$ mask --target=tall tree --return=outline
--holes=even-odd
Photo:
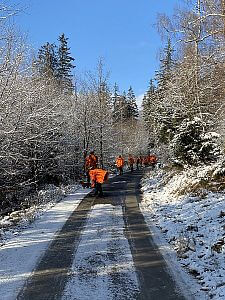
[[[151,105],[152,113],[154,117],[154,122],[157,128],[159,138],[161,142],[168,143],[168,137],[170,137],[170,133],[173,128],[173,108],[170,104],[169,95],[168,91],[169,91],[171,83],[173,71],[175,63],[173,59],[173,50],[171,45],[171,41],[169,38],[166,45],[163,50],[162,57],[160,60],[160,66],[159,71],[156,72],[157,88],[156,93],[152,85],[151,88],[154,91],[150,91],[149,96],[154,97],[154,105],[152,102]]]
[[[117,84],[115,84],[114,87],[112,101],[113,99],[113,110],[112,115],[114,123],[118,123],[122,124],[126,118],[126,107],[127,105],[126,100],[127,100],[125,91],[122,96],[119,92],[119,88]]]
[[[112,96],[113,100],[113,104],[115,105],[119,96],[119,87],[117,83],[115,83],[113,89],[113,98]]]
[[[156,77],[158,84],[157,83],[158,89],[159,94],[160,92],[160,97],[164,97],[170,81],[172,73],[172,69],[174,64],[173,55],[173,51],[170,38],[167,42],[167,43],[164,49],[163,50],[163,56],[161,60],[160,58],[160,67],[159,71],[156,72]]]
[[[120,98],[119,93],[119,88],[117,84],[118,83],[115,83],[113,89],[112,101],[113,103],[113,118],[114,122],[116,122],[118,118],[118,108],[119,96]]]
[[[72,76],[71,72],[74,67],[75,67],[72,63],[75,59],[71,56],[70,49],[68,46],[68,38],[66,38],[64,32],[58,39],[60,44],[58,50],[58,77],[62,88],[65,89],[71,90],[73,85],[72,84]]]
[[[42,76],[46,76],[49,78],[57,77],[58,67],[58,63],[56,53],[56,48],[55,44],[51,44],[48,42],[45,44],[39,49],[37,59],[35,65],[36,65],[39,72]]]
[[[133,90],[131,86],[130,87],[128,90],[128,92],[126,98],[126,118],[129,119],[133,119],[133,120],[138,118],[139,112],[138,114],[138,109],[136,101],[136,98]]]
[[[143,110],[143,117],[147,128],[149,131],[154,122],[153,106],[155,105],[156,92],[156,88],[154,84],[153,79],[151,79],[149,85],[149,87],[146,94],[144,96],[142,104]]]

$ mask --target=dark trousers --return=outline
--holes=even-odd
[[[153,169],[154,169],[156,164],[157,163],[152,163],[150,164],[152,168]]]
[[[118,167],[119,173],[119,175],[122,175],[123,173],[123,167]]]
[[[87,171],[86,172],[87,184],[89,188],[91,186],[90,179],[89,170]]]
[[[95,195],[97,195],[102,196],[103,194],[102,188],[102,184],[100,183],[95,183]]]
[[[130,164],[130,169],[132,173],[133,171],[133,164]]]

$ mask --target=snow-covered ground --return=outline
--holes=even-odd
[[[142,181],[143,200],[141,204],[142,211],[149,226],[159,228],[158,233],[162,234],[176,254],[177,259],[180,265],[196,280],[207,299],[225,299],[225,193],[211,192],[200,187],[202,180],[209,172],[208,168],[199,167],[187,170],[170,175],[162,170],[150,171]],[[199,296],[198,299],[202,298],[204,296]]]
[[[2,239],[2,244],[0,248],[0,288],[1,294],[0,298],[3,300],[9,300],[16,299],[18,293],[23,286],[26,279],[30,276],[33,269],[42,255],[43,255],[54,236],[62,227],[70,215],[78,205],[85,195],[91,191],[88,189],[78,189],[78,186],[75,186],[66,191],[67,195],[61,202],[57,203],[66,193],[56,189],[46,190],[42,191],[43,197],[48,201],[44,204],[33,207],[28,210],[15,213],[10,215],[9,218],[3,218],[0,223],[4,228],[1,229]]]
[[[124,225],[123,214],[121,206],[113,206],[110,204],[98,204],[93,207],[88,216],[87,223],[83,231],[80,243],[73,264],[67,285],[64,292],[62,299],[66,300],[83,300],[96,299],[100,300],[111,299],[135,299],[139,293],[138,282],[135,271],[131,253],[128,241],[124,235]]]

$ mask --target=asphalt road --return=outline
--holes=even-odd
[[[71,215],[61,230],[56,236],[34,270],[32,275],[18,295],[17,299],[36,300],[53,300],[64,299],[81,300],[88,299],[92,300],[109,299],[135,299],[139,300],[150,299],[156,300],[179,299],[185,299],[169,272],[166,263],[152,239],[149,229],[139,208],[139,204],[141,200],[141,194],[139,189],[142,171],[134,171],[132,174],[128,172],[121,176],[116,176],[103,186],[104,198],[98,198],[88,195]],[[129,253],[132,254],[133,265],[126,274],[121,266],[125,263]],[[92,264],[87,268],[78,256],[85,255],[85,251],[90,256],[82,258]],[[104,297],[101,293],[104,284],[108,289]],[[95,293],[91,295],[88,290],[92,285],[95,289]],[[100,269],[105,271],[101,273],[101,287],[96,278],[100,278]],[[73,289],[68,290],[69,282]],[[80,293],[76,293],[76,285]],[[91,215],[92,210],[96,215]],[[129,276],[130,272],[136,273]],[[99,245],[104,248],[100,250]],[[92,229],[92,235],[89,234]]]

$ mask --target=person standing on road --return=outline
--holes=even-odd
[[[128,156],[128,164],[130,168],[131,172],[133,172],[133,168],[134,160],[133,156],[130,154]]]
[[[116,160],[116,165],[119,172],[119,175],[122,175],[123,174],[124,160],[120,154],[119,156]]]
[[[85,162],[85,171],[87,180],[87,184],[89,188],[91,184],[90,181],[90,175],[89,173],[91,169],[93,169],[97,168],[98,161],[98,157],[94,154],[94,151],[91,151],[89,155],[86,157]]]
[[[146,168],[148,165],[148,160],[149,162],[148,157],[149,156],[145,156],[143,160],[143,163]]]
[[[155,154],[150,154],[148,158],[150,166],[152,166],[152,168],[155,168],[155,166],[157,162],[157,158]]]
[[[98,168],[91,168],[90,173],[89,171],[91,182],[91,187],[96,189],[94,195],[96,196],[103,197],[102,185],[106,180],[107,182],[108,176],[108,171]]]
[[[140,158],[138,157],[136,157],[136,169],[139,170]]]

